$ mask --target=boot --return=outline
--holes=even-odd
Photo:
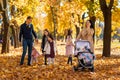
[[[70,61],[70,57],[68,57],[67,65],[68,64],[69,64]]]
[[[72,66],[72,56],[70,56],[70,61]]]

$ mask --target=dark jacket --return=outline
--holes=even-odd
[[[34,35],[35,38],[37,38],[37,36],[33,28],[33,25],[31,24],[30,25],[27,25],[26,23],[24,23],[20,26],[19,40],[21,42],[21,39],[23,35],[23,39],[30,39],[33,40],[33,35]],[[32,34],[34,34],[32,35]]]

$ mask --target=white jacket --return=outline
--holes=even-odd
[[[44,48],[45,54],[50,54],[50,43],[47,41]],[[54,43],[54,51],[56,54],[57,48],[55,42]]]

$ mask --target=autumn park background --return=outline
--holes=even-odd
[[[0,80],[120,80],[120,0],[0,0],[0,54]],[[37,34],[39,39],[39,43],[35,43],[35,48],[41,53],[40,49],[41,41],[43,30],[47,28],[52,34],[56,40],[57,41],[58,51],[58,55],[56,56],[55,65],[43,66],[43,57],[41,54],[38,60],[38,64],[34,64],[30,66],[25,65],[21,67],[19,64],[21,55],[22,53],[22,46],[18,38],[20,29],[20,25],[24,22],[27,16],[32,16],[33,18],[33,22],[34,28]],[[73,31],[73,38],[76,39],[76,37],[84,26],[85,25],[85,21],[89,19],[93,20],[94,26],[94,32],[95,30],[94,39],[95,51],[96,59],[94,64],[95,66],[95,72],[91,73],[87,71],[83,72],[79,71],[77,72],[73,72],[72,68],[77,62],[76,58],[73,59],[73,63],[75,63],[71,66],[66,64],[67,60],[67,58],[65,55],[65,37],[67,29],[71,28]],[[26,58],[25,62],[27,62],[27,55]]]

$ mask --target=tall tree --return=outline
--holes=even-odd
[[[19,28],[16,20],[12,21],[12,24],[10,26],[10,27],[12,31],[12,36],[14,40],[13,39],[14,44],[14,48],[18,48],[20,45],[18,37],[19,35]]]
[[[2,50],[1,54],[2,53],[6,53],[9,52],[9,44],[8,46],[9,42],[9,38],[8,40],[9,36],[8,35],[9,25],[8,12],[8,0],[1,0],[0,5],[0,11],[2,11],[3,21],[4,32],[3,37]]]
[[[57,13],[60,6],[60,0],[54,0],[50,1],[51,5],[50,5],[52,16],[54,27],[54,38],[56,39],[57,30],[58,24],[58,18]]]
[[[104,20],[105,25],[104,28],[104,33],[103,46],[103,52],[102,56],[109,57],[110,57],[111,51],[111,25],[112,19],[111,21],[112,12],[113,11],[111,11],[113,6],[114,0],[110,0],[109,4],[107,4],[106,0],[99,0],[101,11],[102,9]]]
[[[56,39],[57,27],[58,26],[57,15],[56,16],[57,12],[57,8],[56,7],[52,7],[51,5],[50,9],[51,8],[52,17],[54,26],[54,37],[56,41]]]
[[[79,25],[75,24],[74,24],[76,31],[76,39],[80,31],[80,26],[79,28],[80,24],[80,16],[81,15],[77,14],[78,20]],[[73,13],[72,13],[72,14],[73,19],[75,14]],[[75,23],[76,23],[76,22],[75,21]]]

